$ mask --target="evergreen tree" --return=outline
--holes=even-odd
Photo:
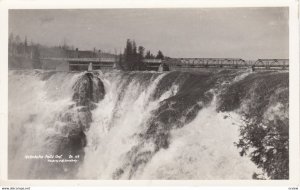
[[[121,64],[125,65],[122,67],[126,70],[139,70],[141,69],[141,65],[140,62],[142,61],[144,52],[144,48],[140,46],[139,49],[138,49],[134,40],[127,39],[126,46],[124,52],[124,62]],[[141,56],[142,54],[142,58]]]
[[[14,37],[13,33],[10,33],[9,38],[9,44],[13,44],[14,42]]]
[[[123,69],[128,70],[143,70],[147,68],[143,62],[143,59],[164,59],[164,57],[163,53],[159,50],[157,56],[155,56],[148,50],[145,56],[145,48],[142,46],[138,46],[137,48],[136,42],[133,40],[127,39],[126,44],[126,46],[124,50],[123,58],[120,64],[122,64]]]
[[[136,44],[134,40],[132,42],[132,53],[133,51],[132,60],[132,66],[131,70],[138,70],[138,57]]]
[[[21,39],[19,35],[18,34],[15,38],[15,42],[16,52],[17,54],[21,54],[22,52],[22,48],[23,50],[22,46]]]
[[[126,47],[124,51],[124,66],[125,70],[131,70],[132,68],[132,62],[133,50],[132,43],[129,38],[128,40],[127,38]]]
[[[17,35],[15,39],[16,44],[20,45],[19,44],[21,43],[21,39],[19,35]]]
[[[143,65],[144,53],[145,48],[143,46],[139,46],[138,49],[138,70],[144,70],[145,68],[144,63]]]
[[[164,57],[163,53],[159,50],[157,54],[156,59],[164,59]]]
[[[116,68],[120,70],[124,70],[124,64],[123,55],[120,53],[117,58],[118,58],[117,67]]]
[[[140,58],[144,58],[144,52],[145,48],[143,46],[139,46],[138,49],[138,54]]]
[[[32,47],[33,49],[33,55],[32,59],[33,57],[33,63],[32,61],[33,65],[33,68],[36,69],[40,69],[42,68],[40,60],[40,54],[38,46],[34,46]]]
[[[13,54],[14,52],[14,37],[13,33],[10,33],[9,38],[9,42],[8,46],[9,50],[9,54]]]
[[[150,55],[150,59],[155,59],[155,57],[152,53]]]
[[[132,41],[132,49],[133,55],[137,55],[137,49],[135,41]]]
[[[24,45],[26,48],[28,46],[27,41],[27,36],[25,36]]]
[[[151,53],[152,52],[148,51],[146,53],[145,59],[151,59]]]
[[[27,54],[28,50],[27,51],[28,46],[27,41],[27,36],[25,36],[24,45],[24,53]]]

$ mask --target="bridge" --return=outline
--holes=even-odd
[[[287,59],[259,59],[255,61],[246,61],[242,59],[236,58],[170,58],[172,59],[165,60],[164,63],[166,63],[169,67],[173,67],[192,68],[233,68],[237,69],[248,68],[252,68],[253,70],[258,69],[288,69],[289,65],[289,60]]]
[[[246,61],[242,59],[230,58],[176,58],[174,59],[166,60],[166,64],[170,65],[169,66],[188,67],[201,67],[205,68],[210,67],[221,67],[219,68],[226,67],[234,67],[239,68],[237,67],[247,66],[247,65]]]
[[[46,57],[42,57],[44,58],[40,58],[43,63],[50,62],[63,62],[68,64],[68,70],[75,71],[84,70],[88,70],[88,67],[91,62],[92,64],[92,68],[93,70],[104,69],[112,69],[116,68],[116,63],[118,62],[118,58],[117,57],[111,58],[106,58],[102,57],[96,58],[62,58]],[[142,61],[146,66],[147,70],[152,70],[157,71],[161,64],[162,64],[162,60],[160,59],[143,59]]]
[[[118,58],[102,58],[104,57],[98,58],[56,58],[48,57],[45,57],[41,58],[42,63],[43,62],[51,61],[51,62],[55,61],[56,62],[63,62],[68,63],[69,69],[69,70],[73,71],[76,70],[88,70],[88,67],[91,62],[92,64],[92,68],[93,70],[102,69],[111,69],[116,67],[117,59]]]
[[[142,61],[145,65],[148,71],[149,70],[158,71],[159,66],[161,65],[163,60],[161,59],[143,59]]]
[[[147,70],[154,70],[156,71],[162,66],[170,68],[174,70],[182,68],[226,68],[241,69],[252,68],[252,70],[259,70],[263,69],[272,70],[280,69],[285,70],[289,68],[289,59],[259,59],[255,61],[246,61],[242,59],[236,58],[170,58],[165,60],[157,59],[145,59],[142,61],[146,66]],[[40,59],[42,60],[40,61],[64,62],[68,64],[69,70],[88,70],[88,64],[92,63],[92,70],[103,69],[111,69],[116,68],[118,57],[112,57],[106,58],[102,57],[96,58],[57,58],[45,57]]]
[[[259,59],[252,65],[256,68],[260,68],[273,69],[280,68],[284,69],[288,69],[289,65],[289,60],[287,59]]]

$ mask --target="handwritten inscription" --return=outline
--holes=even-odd
[[[79,161],[80,157],[80,155],[66,155],[68,156],[62,155],[57,155],[47,154],[45,155],[25,155],[25,159],[28,160],[46,160],[47,162],[54,163],[68,163],[73,162],[75,163]]]

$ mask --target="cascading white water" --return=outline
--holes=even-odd
[[[216,99],[215,97],[211,104],[207,107],[199,112],[194,120],[182,128],[173,130],[171,133],[171,138],[170,147],[167,149],[161,149],[152,159],[138,179],[196,179],[212,180],[221,179],[251,179],[251,174],[261,171],[254,165],[256,164],[250,162],[249,158],[241,157],[233,143],[238,140],[238,126],[236,123],[240,122],[240,116],[234,113],[230,113],[231,117],[226,119],[226,114],[216,112]]]
[[[251,179],[253,172],[259,171],[255,165],[247,158],[241,158],[233,142],[237,140],[238,134],[238,126],[234,125],[232,120],[225,120],[222,114],[216,113],[216,98],[206,109],[200,111],[194,121],[179,129],[175,129],[171,134],[171,140],[169,149],[161,149],[144,168],[138,169],[133,176],[129,174],[129,170],[123,171],[121,179],[233,179]],[[123,167],[127,154],[131,149],[139,144],[143,144],[141,150],[137,154],[144,152],[154,152],[154,146],[153,142],[141,142],[137,135],[147,130],[147,122],[151,116],[151,111],[157,109],[161,101],[177,94],[178,86],[174,84],[156,100],[151,99],[152,95],[157,87],[158,82],[166,75],[162,74],[158,76],[153,76],[146,86],[142,86],[140,82],[136,80],[132,80],[125,89],[122,101],[118,100],[118,95],[122,93],[122,89],[119,89],[122,78],[116,80],[117,76],[107,78],[101,77],[106,83],[107,93],[103,101],[98,104],[97,108],[93,113],[93,122],[90,129],[87,134],[88,144],[85,150],[85,160],[78,173],[78,178],[91,179],[113,179],[117,168]],[[249,73],[242,73],[241,79]],[[239,116],[235,116],[235,121],[239,120]],[[113,113],[117,110],[117,114]]]
[[[93,122],[90,129],[87,133],[88,144],[84,151],[86,153],[84,162],[78,174],[78,178],[99,179],[111,179],[113,174],[118,167],[124,164],[126,154],[133,147],[139,143],[136,135],[145,130],[147,120],[148,120],[151,115],[151,111],[158,107],[159,102],[167,98],[176,94],[176,86],[173,86],[167,91],[157,100],[151,100],[152,94],[153,94],[159,80],[163,78],[166,74],[153,75],[147,83],[143,85],[136,79],[131,80],[124,91],[121,77],[120,79],[116,74],[107,78],[104,77],[101,79],[105,81],[107,93],[103,101],[102,101],[97,105],[97,109],[93,113]],[[153,147],[143,147],[152,151]],[[98,163],[92,167],[91,168],[91,163]],[[124,96],[120,99],[119,95]]]
[[[9,129],[8,133],[9,137],[9,160],[10,176],[17,178],[23,178],[26,176],[27,178],[36,177],[35,170],[46,170],[48,169],[41,164],[36,164],[40,161],[33,159],[25,159],[25,156],[32,155],[42,155],[51,154],[57,145],[56,139],[51,137],[63,135],[60,121],[56,119],[60,113],[66,110],[68,106],[72,104],[73,85],[81,74],[63,73],[56,73],[55,76],[49,76],[49,79],[42,80],[41,78],[47,76],[38,71],[10,71],[9,76]]]
[[[237,74],[217,73],[217,78],[213,78],[207,74],[170,73],[140,72],[71,73],[35,71],[10,71],[9,76],[9,178],[45,178],[113,179],[251,179],[253,174],[262,171],[247,157],[241,157],[237,148],[234,144],[239,139],[239,126],[242,121],[241,116],[235,112],[218,112],[217,108],[219,103],[217,91],[222,92],[229,84],[238,82],[250,74],[246,71]],[[25,155],[37,155],[54,154],[62,151],[79,154],[82,159],[75,165],[60,165],[56,168],[42,161],[25,159]],[[275,108],[281,108],[283,104],[279,104],[265,113],[271,118]],[[99,79],[104,83],[104,89],[99,91]],[[104,98],[94,97],[105,92]]]

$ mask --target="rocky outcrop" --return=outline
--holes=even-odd
[[[104,86],[102,82],[96,74],[90,73],[86,73],[81,76],[73,86],[74,93],[72,98],[74,102],[68,109],[61,113],[58,117],[59,121],[64,124],[62,132],[63,136],[57,137],[58,143],[56,143],[60,145],[56,148],[56,155],[64,155],[66,158],[70,155],[74,156],[79,155],[79,163],[84,159],[84,153],[83,149],[86,145],[86,138],[85,131],[88,130],[92,121],[92,115],[91,111],[96,108],[96,103],[97,103],[104,98],[105,92]],[[71,170],[75,170],[77,167],[72,164],[64,164],[63,168],[67,168],[68,173],[75,173],[73,172],[68,172]]]
[[[76,103],[76,106],[86,106],[90,108],[92,108],[94,103],[96,103],[103,99],[105,92],[104,86],[102,82],[98,77],[91,73],[85,73],[75,84],[73,87],[74,90],[73,99]]]

